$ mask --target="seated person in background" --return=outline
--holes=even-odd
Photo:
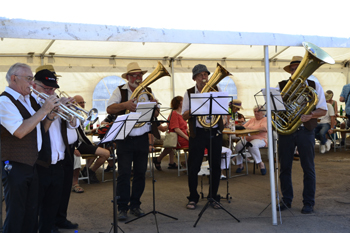
[[[265,109],[262,105],[258,105],[253,108],[255,117],[250,119],[249,121],[245,123],[244,128],[254,130],[260,130],[259,134],[254,135],[246,137],[246,142],[242,138],[237,144],[235,150],[237,154],[238,152],[237,159],[237,163],[238,167],[235,173],[241,173],[244,168],[242,155],[238,153],[243,147],[245,145],[249,142],[251,146],[247,148],[249,152],[252,156],[257,164],[259,165],[262,176],[266,174],[266,168],[264,163],[262,162],[260,153],[259,148],[267,146],[267,118],[263,115],[265,115]]]
[[[320,140],[321,147],[320,152],[323,153],[330,150],[332,141],[331,140],[326,138],[327,133],[331,134],[333,133],[333,129],[335,125],[335,115],[334,110],[331,104],[327,102],[327,107],[328,109],[326,115],[318,118],[320,121],[316,127],[315,130],[315,138],[319,140]],[[325,93],[326,100],[329,100],[331,96],[330,94]]]
[[[176,149],[184,148],[188,148],[189,144],[188,140],[189,140],[188,134],[187,131],[188,128],[187,123],[183,118],[181,114],[182,110],[182,106],[183,98],[182,96],[177,96],[172,99],[171,104],[172,112],[171,116],[169,116],[168,121],[170,117],[170,121],[168,128],[169,128],[169,132],[176,132],[178,135],[178,145]],[[163,152],[158,156],[160,157],[155,157],[153,158],[153,162],[157,170],[161,171],[162,170],[160,164],[161,164],[161,160],[168,154],[169,154],[169,164],[168,169],[177,169],[177,165],[174,161],[174,148],[164,148]]]
[[[241,100],[236,99],[234,100],[232,100],[229,104],[229,113],[232,115],[228,115],[225,117],[223,117],[223,121],[225,126],[225,128],[229,128],[229,122],[230,118],[235,119],[236,119],[236,114],[237,116],[238,125],[242,126],[244,124],[245,120],[245,118],[243,114],[237,112],[242,109],[243,109]],[[225,147],[229,147],[229,135],[227,134],[223,134],[223,146]]]
[[[86,136],[82,127],[78,127],[77,131],[78,135],[78,145],[76,149],[81,153],[79,154],[93,154],[98,156],[94,164],[90,167],[93,162],[93,158],[92,161],[87,161],[87,163],[82,172],[84,176],[87,176],[87,168],[89,168],[89,175],[90,183],[99,183],[99,181],[96,176],[96,170],[109,158],[110,154],[109,150],[100,147],[94,146]],[[85,108],[85,102],[82,96],[78,95],[74,96],[75,101],[83,108]],[[73,179],[77,179],[77,174],[79,177],[79,170],[74,172]],[[76,155],[78,154],[74,153],[76,157]]]
[[[229,169],[232,152],[229,148],[222,146],[222,150],[221,167],[221,175],[220,179],[222,180],[226,180],[227,178],[224,170],[225,170]],[[204,153],[205,155],[203,156],[208,156],[208,151],[209,150],[205,149]],[[225,155],[226,153],[226,157]]]

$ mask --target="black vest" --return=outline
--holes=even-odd
[[[7,160],[21,163],[26,164],[32,166],[34,165],[38,157],[37,138],[37,131],[36,126],[32,131],[26,135],[22,139],[16,138],[18,137],[12,135],[6,128],[1,125],[1,158],[3,162]],[[28,118],[32,117],[28,111],[19,100],[15,100],[12,95],[6,92],[2,92],[1,96],[5,96],[9,98],[18,109],[24,120],[28,119]]]

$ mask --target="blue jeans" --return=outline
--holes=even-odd
[[[315,138],[321,141],[321,145],[325,145],[325,144],[327,140],[326,135],[328,131],[330,128],[330,124],[328,123],[321,123],[320,125],[319,123],[315,129]]]
[[[310,131],[303,127],[299,127],[297,131],[289,135],[279,135],[279,149],[278,147],[280,162],[280,177],[281,189],[283,197],[283,201],[287,204],[291,204],[293,199],[292,172],[292,168],[295,146],[297,146],[300,158],[300,162],[304,173],[303,186],[304,184],[303,195],[303,201],[304,205],[309,205],[314,206],[315,202],[316,178],[314,160],[315,155],[314,152],[315,139],[314,134],[314,130]]]

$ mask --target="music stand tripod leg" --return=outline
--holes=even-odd
[[[158,224],[156,214],[158,213],[164,216],[171,218],[175,220],[178,220],[178,218],[173,217],[169,215],[165,214],[155,210],[155,182],[156,182],[154,174],[154,165],[155,164],[151,163],[151,173],[152,181],[153,199],[153,210],[143,215],[133,219],[125,222],[125,224],[127,224],[134,221],[144,217],[150,214],[153,214],[155,218],[156,228],[157,226],[157,232],[159,232]],[[151,154],[152,156],[152,160],[153,162],[154,152],[154,151],[153,150]]]
[[[212,197],[212,169],[210,164],[210,170],[209,168],[210,176],[210,184],[209,189],[210,189],[208,197],[208,201],[199,214],[199,215],[193,227],[197,227],[196,226],[206,209],[208,208],[209,204],[214,203],[220,206],[222,210],[223,210],[236,220],[239,222],[241,221],[239,220],[228,211],[218,202]],[[211,165],[212,159],[212,126],[210,123],[209,136],[209,143],[210,147],[208,151],[208,155],[210,163]],[[212,115],[210,111],[208,118],[211,123],[211,119]],[[212,99],[214,97],[208,97]],[[221,153],[219,154],[221,155]],[[221,156],[220,157],[221,160]]]

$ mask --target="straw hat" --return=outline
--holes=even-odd
[[[41,65],[43,66],[39,66],[36,70],[35,72],[37,73],[42,70],[48,70],[53,73],[56,77],[62,77],[61,75],[57,75],[55,71],[53,66],[51,65]]]
[[[332,94],[325,93],[325,95],[326,101],[330,100],[332,98]]]
[[[242,104],[242,102],[240,100],[236,99],[234,100],[232,100],[229,105],[231,108],[231,106],[235,107],[239,109],[243,109]]]
[[[290,70],[290,66],[294,64],[298,64],[302,61],[303,57],[299,56],[293,56],[293,57],[289,65],[284,67],[285,68],[283,68],[286,72],[291,73]]]
[[[127,79],[126,76],[127,74],[132,73],[141,72],[143,74],[147,73],[147,70],[141,70],[141,69],[138,64],[137,62],[131,62],[133,63],[129,63],[127,67],[127,72],[122,74],[122,78]]]

